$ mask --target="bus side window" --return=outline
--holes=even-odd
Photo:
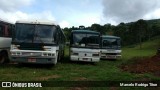
[[[62,32],[61,30],[60,33],[60,43],[63,43]]]
[[[16,26],[12,25],[11,33],[11,37],[14,38],[15,34],[15,31],[14,33],[15,29],[15,27]]]
[[[4,29],[5,27],[4,32],[4,37],[9,37],[9,29],[8,25],[5,25]]]
[[[6,25],[0,25],[0,36],[3,37],[8,37],[9,33],[8,32],[8,26]]]
[[[59,44],[59,32],[57,28],[56,30],[55,37],[54,41],[55,39],[56,44]]]
[[[0,37],[3,37],[3,28],[1,24],[0,27]]]
[[[61,40],[61,36],[59,30],[58,31],[58,44],[60,44]]]
[[[8,37],[12,37],[12,33],[13,27],[12,25],[9,25],[8,29],[8,33],[9,31]]]

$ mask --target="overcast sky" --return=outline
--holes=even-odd
[[[48,20],[57,22],[62,28],[82,25],[89,26],[94,23],[102,24],[110,23],[115,25],[120,23],[121,22],[130,22],[135,21],[139,19],[156,19],[160,18],[160,1],[158,0],[0,0],[0,17],[1,19],[9,21],[15,23],[16,20],[26,20],[24,19],[31,20]]]

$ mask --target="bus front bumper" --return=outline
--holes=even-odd
[[[100,57],[102,58],[100,59],[117,59],[121,58],[121,55],[105,55]]]
[[[70,59],[72,61],[78,61],[91,62],[99,62],[100,60],[100,58],[98,57],[84,57],[72,56],[71,54]]]
[[[19,63],[26,63],[39,64],[56,64],[57,63],[57,59],[55,58],[46,58],[42,57],[44,58],[40,57],[13,57],[12,55],[11,60],[11,61]]]

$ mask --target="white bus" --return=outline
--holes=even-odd
[[[12,61],[20,63],[28,63],[45,64],[56,64],[58,60],[62,59],[63,55],[64,57],[65,38],[64,34],[60,27],[52,22],[48,22],[30,21],[17,21],[15,25],[16,27],[15,32],[15,36],[14,34],[13,39],[11,45],[11,51],[10,49]]]
[[[0,64],[4,63],[8,63],[9,62],[10,54],[9,52],[12,38],[12,32],[14,29],[14,24],[3,20],[0,20]]]
[[[101,52],[101,58],[104,59],[117,59],[121,57],[121,50],[122,52],[121,47],[121,42],[120,44],[121,40],[120,37],[113,36],[107,35],[106,36],[102,36]]]
[[[92,62],[99,62],[100,60],[100,33],[98,32],[93,31],[89,30],[74,30],[71,32],[70,47],[70,60],[73,61],[77,61]]]

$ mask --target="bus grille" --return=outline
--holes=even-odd
[[[41,56],[42,54],[43,53],[37,52],[22,52],[22,56]]]

